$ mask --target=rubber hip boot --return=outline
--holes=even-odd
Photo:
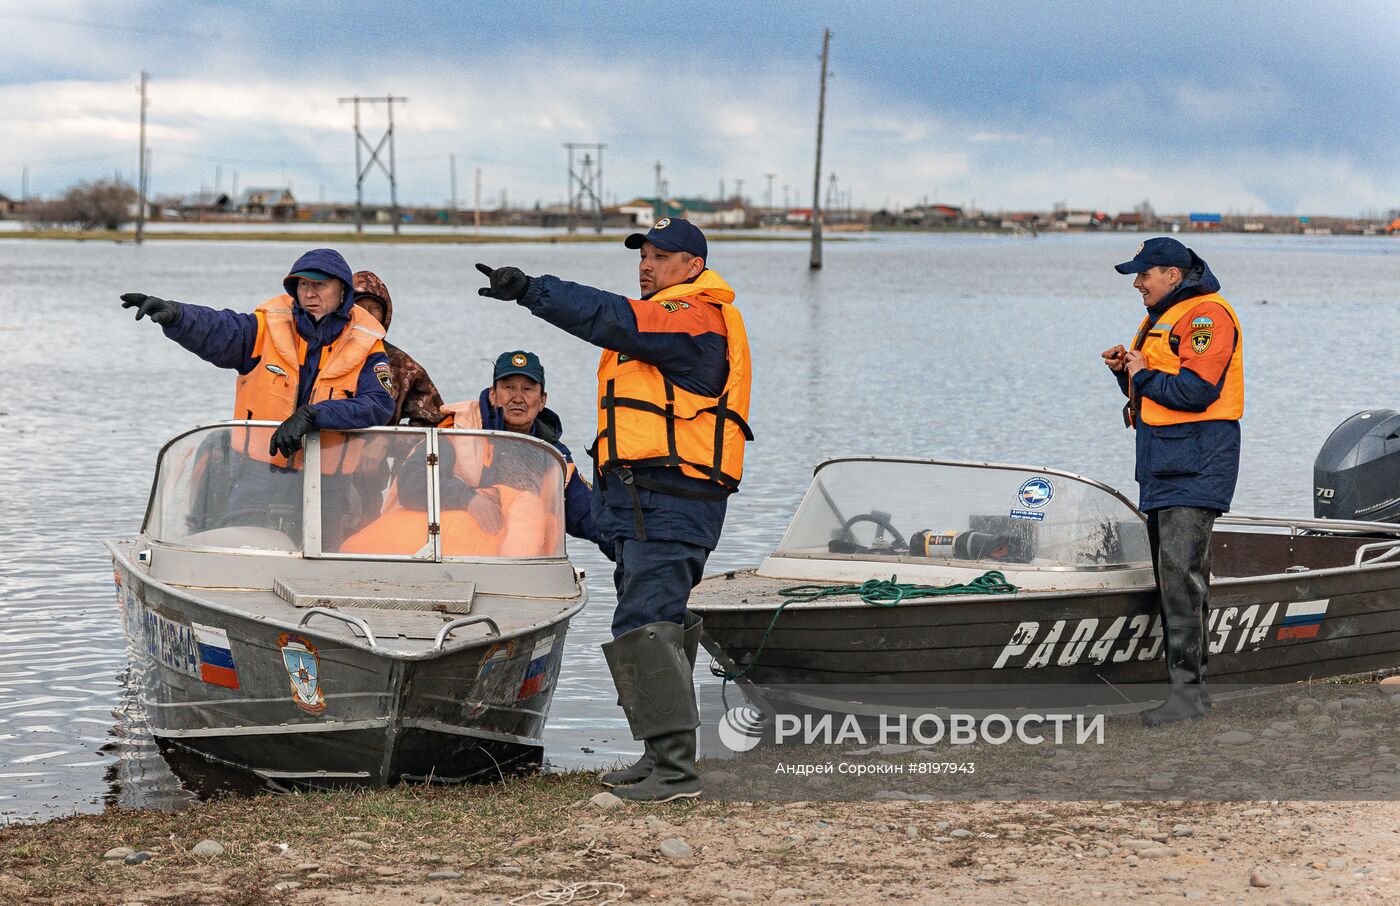
[[[1155,558],[1169,687],[1168,696],[1162,705],[1144,713],[1143,720],[1147,726],[1155,726],[1204,716],[1209,706],[1204,684],[1205,663],[1208,658],[1206,624],[1210,555],[1210,537],[1215,515],[1213,511],[1198,508],[1178,507],[1155,511]]]
[[[1207,711],[1204,686],[1201,681],[1200,670],[1200,646],[1199,639],[1191,629],[1180,632],[1171,632],[1166,643],[1168,665],[1169,693],[1163,704],[1143,713],[1143,723],[1149,727],[1203,717]]]
[[[606,788],[611,789],[615,787],[639,782],[651,774],[655,760],[649,741],[644,743],[644,751],[638,761],[628,767],[607,772],[601,775],[600,782]],[[696,663],[703,622],[701,618],[687,611],[685,616],[686,624],[683,634],[682,646],[692,672]],[[623,705],[619,697],[618,705]]]
[[[696,730],[699,720],[690,666],[684,647],[685,630],[675,622],[644,624],[602,647],[634,739],[644,740],[653,760],[651,772],[639,782],[615,787],[613,791],[619,798],[632,801],[661,802],[700,796],[703,788],[696,770]]]

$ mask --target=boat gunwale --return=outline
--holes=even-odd
[[[1156,592],[1155,584],[1127,588],[1044,589],[1001,594],[981,594],[910,597],[899,602],[895,607],[916,606],[1003,603],[1012,603],[1031,599],[1042,600],[1050,598],[1094,598]],[[1366,575],[1400,569],[1400,561],[1388,560],[1296,572],[1268,573],[1254,576],[1220,577],[1209,582],[1211,590],[1232,591],[1251,585],[1319,579],[1327,579]],[[697,613],[716,612],[772,612],[780,602],[757,604],[695,601],[694,595],[689,608]],[[737,575],[750,574],[753,579],[774,584],[799,583],[809,585],[832,584],[850,584],[834,581],[788,579],[757,575],[757,569],[724,572],[704,577],[697,591],[707,582],[732,580]],[[812,610],[849,608],[871,606],[852,594],[849,599],[824,598],[812,601],[795,601],[787,605],[787,609]]]
[[[330,635],[309,625],[297,625],[292,621],[246,613],[193,593],[199,589],[167,583],[144,572],[117,546],[131,541],[103,541],[113,557],[145,585],[194,605],[228,617],[281,628],[287,631],[315,638],[333,645],[344,645],[369,654],[395,661],[431,661],[475,647],[523,637],[540,630],[566,624],[588,604],[587,587],[575,569],[575,587],[578,593],[572,598],[542,598],[538,600],[568,602],[555,617],[496,635],[462,638],[454,644],[451,636],[439,647],[428,647],[422,650],[370,645],[367,640],[351,632],[348,637]],[[249,591],[272,593],[270,589],[258,588]]]

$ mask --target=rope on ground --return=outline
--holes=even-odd
[[[807,603],[827,598],[857,595],[865,603],[878,607],[895,607],[907,599],[973,594],[1011,594],[1019,591],[1018,587],[1009,583],[1001,571],[991,570],[967,583],[942,586],[898,583],[896,575],[888,579],[870,579],[859,585],[802,585],[780,589],[779,594],[784,599],[773,615],[756,650],[745,667],[737,672],[727,671],[714,661],[710,666],[712,674],[728,682],[742,678],[754,668],[771,635],[778,620],[789,604]]]
[[[617,882],[586,881],[567,884],[557,884],[539,889],[533,892],[512,898],[507,902],[512,906],[561,906],[572,903],[588,903],[592,906],[603,906],[620,901],[627,891],[625,885]]]

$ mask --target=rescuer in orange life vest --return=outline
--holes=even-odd
[[[1161,236],[1144,242],[1133,259],[1115,267],[1122,274],[1132,274],[1147,311],[1130,350],[1119,344],[1101,353],[1129,400],[1124,409],[1125,422],[1136,429],[1136,477],[1140,485],[1140,508],[1146,515],[1158,593],[1170,690],[1165,704],[1143,714],[1149,726],[1203,716],[1210,701],[1203,682],[1208,654],[1206,631],[1209,609],[1210,543],[1214,520],[1230,507],[1238,475],[1244,395],[1243,340],[1237,314],[1219,294],[1220,284],[1203,260],[1177,240]]]
[[[252,432],[244,432],[245,444],[235,451],[283,471],[311,429],[346,430],[387,424],[395,409],[390,367],[383,344],[384,331],[377,320],[353,303],[352,274],[342,255],[331,249],[312,249],[298,259],[282,282],[285,293],[265,301],[251,314],[172,301],[141,293],[122,294],[122,308],[135,308],[137,321],[146,316],[161,326],[167,336],[210,363],[239,372],[233,418],[281,422],[266,445],[247,441]],[[242,499],[256,506],[269,469],[245,471],[231,491],[228,512],[240,511]]]
[[[548,276],[528,277],[517,268],[476,265],[491,281],[480,294],[518,302],[536,316],[604,349],[598,371],[598,433],[591,452],[595,463],[593,512],[600,535],[615,546],[618,603],[612,626],[614,641],[602,646],[634,738],[645,741],[645,753],[636,764],[601,778],[621,799],[659,801],[698,796],[703,789],[694,765],[699,718],[691,676],[700,635],[700,620],[687,611],[688,598],[721,534],[728,498],[741,482],[745,440],[753,439],[747,423],[751,377],[747,336],[729,284],[707,266],[708,247],[703,232],[682,218],[664,218],[646,233],[627,236],[626,247],[639,251],[640,298],[633,299]]]

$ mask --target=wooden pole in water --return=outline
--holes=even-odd
[[[821,79],[817,128],[816,158],[812,202],[811,223],[812,223],[810,269],[820,269],[822,265],[822,217],[820,205],[821,163],[824,121],[824,115],[831,31],[828,27],[824,32],[821,62]]]

